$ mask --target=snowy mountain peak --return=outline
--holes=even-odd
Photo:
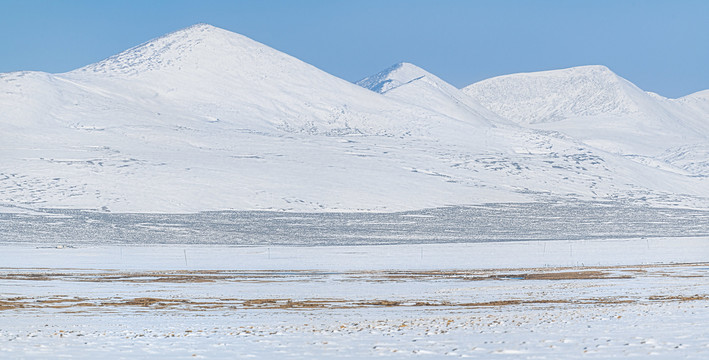
[[[691,100],[705,100],[705,101],[709,100],[709,89],[707,90],[699,91],[685,96],[680,99]]]
[[[482,126],[494,126],[493,123],[509,123],[484,107],[474,99],[464,94],[461,90],[423,69],[411,63],[400,62],[376,74],[358,81],[358,85],[384,95],[389,98],[405,102],[437,112],[451,118]]]
[[[195,24],[187,27],[173,32],[174,33],[187,32],[195,32],[216,31],[226,31],[226,30],[219,28],[207,23],[197,23]],[[168,37],[171,33],[164,35]]]
[[[398,87],[402,85],[427,76],[432,76],[429,72],[413,64],[405,62],[400,62],[374,75],[368,77],[356,82],[356,84],[376,92],[383,93]]]
[[[626,115],[639,112],[636,100],[650,96],[606,67],[599,65],[590,65],[557,70],[507,75],[484,80],[464,88],[465,93],[475,98],[488,108],[502,116],[519,123],[527,124],[552,122],[574,117]]]
[[[262,52],[268,50],[275,51],[244,36],[207,24],[200,23],[159,37],[127,50],[94,64],[88,65],[71,73],[89,74],[93,73],[103,75],[115,76],[120,75],[134,75],[145,72],[171,68],[179,70],[215,65],[209,63],[220,58],[225,62],[224,58],[240,52]]]
[[[694,112],[698,114],[698,119],[701,124],[705,127],[709,127],[709,121],[706,119],[709,119],[709,90],[703,90],[685,96],[676,100],[676,102],[692,108]],[[709,136],[709,132],[707,132],[707,136]]]
[[[585,65],[563,69],[553,70],[555,72],[567,72],[576,73],[597,74],[607,74],[614,75],[616,74],[607,67],[608,66],[602,65]]]

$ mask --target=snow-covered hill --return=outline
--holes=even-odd
[[[19,72],[0,75],[0,212],[44,207],[85,208],[127,212],[185,212],[226,209],[262,209],[320,211],[387,211],[461,204],[559,199],[643,199],[657,203],[706,205],[707,187],[704,179],[667,171],[592,147],[557,131],[524,128],[497,116],[440,79],[412,65],[402,64],[370,80],[372,88],[387,89],[381,94],[339,79],[299,60],[240,35],[202,23],[155,39],[95,64],[63,74]],[[704,166],[678,153],[662,153],[690,167]],[[682,107],[700,111],[700,104]],[[700,101],[702,96],[696,96],[682,102]]]
[[[568,69],[508,75],[489,79],[465,87],[463,91],[497,114],[527,127],[561,132],[594,147],[630,158],[647,165],[681,173],[704,176],[709,175],[709,168],[704,165],[709,142],[709,99],[702,92],[678,99],[668,99],[656,94],[646,92],[602,66],[585,66]]]
[[[522,124],[532,124],[553,122],[575,117],[585,117],[603,115],[631,115],[641,111],[636,101],[648,95],[627,81],[619,77],[604,66],[583,66],[569,69],[507,75],[484,80],[461,89],[464,93],[479,101],[485,106],[506,118]]]

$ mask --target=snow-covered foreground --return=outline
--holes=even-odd
[[[709,350],[705,327],[709,318],[706,311],[707,300],[699,301],[662,301],[630,304],[474,307],[460,309],[394,308],[287,310],[205,311],[188,313],[178,310],[154,310],[137,307],[132,311],[84,311],[78,314],[60,315],[51,310],[30,315],[20,312],[3,313],[3,321],[11,323],[0,331],[0,353],[11,358],[44,358],[65,355],[81,358],[246,358],[330,358],[334,357],[367,358],[382,356],[393,357],[440,358],[446,355],[460,357],[530,359],[577,358],[648,357],[670,359],[684,358],[705,359]]]
[[[709,337],[705,331],[709,302],[709,237],[608,240],[514,242],[420,245],[300,247],[148,246],[57,248],[41,248],[25,245],[3,245],[0,261],[0,358],[39,358],[69,356],[80,358],[183,358],[202,357],[325,358],[340,357],[367,358],[379,356],[438,358],[444,356],[489,358],[599,358],[660,355],[656,358],[706,358],[709,354]]]

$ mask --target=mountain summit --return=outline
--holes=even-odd
[[[238,55],[253,57],[252,51],[258,53],[266,52],[273,56],[276,52],[269,48],[238,34],[206,24],[197,24],[192,26],[170,33],[127,50],[94,64],[89,65],[74,71],[74,73],[95,73],[104,76],[126,76],[135,75],[146,72],[173,68],[179,70],[199,69],[201,67],[210,67],[214,70],[228,70],[228,65],[246,60]],[[225,59],[224,56],[238,57]],[[224,69],[218,65],[227,65]]]

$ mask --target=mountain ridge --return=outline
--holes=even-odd
[[[653,204],[709,204],[706,180],[677,171],[674,164],[700,170],[705,164],[694,155],[703,151],[701,146],[679,139],[674,147],[660,155],[639,161],[555,129],[524,127],[498,116],[462,91],[410,63],[382,74],[380,81],[397,80],[401,83],[382,94],[360,87],[246,37],[206,25],[196,25],[147,42],[91,65],[62,74],[23,72],[0,74],[0,159],[0,210],[51,207],[126,212],[191,212],[215,210],[342,211],[393,211],[495,202],[520,202],[572,200],[642,201]],[[668,100],[666,108],[685,108]],[[696,114],[694,104],[686,114]]]

